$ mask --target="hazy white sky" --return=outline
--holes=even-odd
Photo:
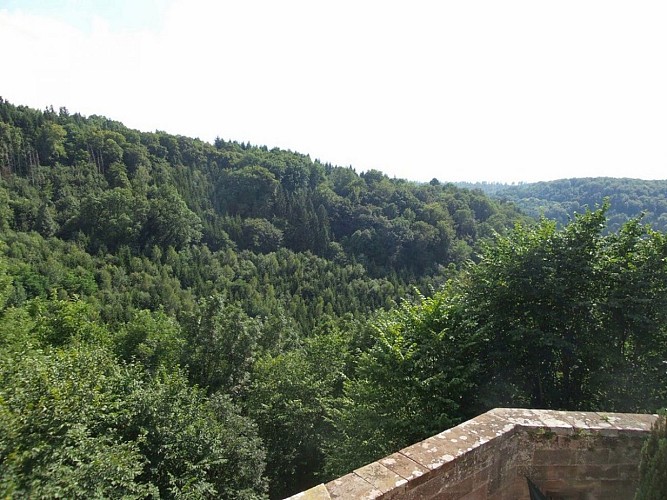
[[[141,130],[163,130],[211,141],[217,137],[295,150],[338,165],[351,165],[359,171],[375,168],[393,176],[417,180],[530,181],[589,176],[667,178],[667,1],[513,0],[407,1],[331,0],[0,0],[0,95],[11,102],[40,108],[65,106],[72,112],[104,115]]]

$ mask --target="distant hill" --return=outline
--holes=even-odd
[[[65,109],[41,111],[11,104],[0,98],[0,253],[9,255],[9,265],[19,269],[13,306],[38,296],[48,297],[55,290],[64,295],[93,296],[115,317],[129,308],[160,308],[174,314],[184,309],[183,303],[223,291],[228,299],[241,302],[245,310],[256,316],[289,316],[307,333],[318,320],[326,302],[331,314],[365,312],[389,305],[407,295],[414,285],[424,290],[440,282],[450,266],[456,267],[476,254],[479,241],[505,231],[523,216],[512,203],[501,203],[480,193],[437,182],[425,184],[390,178],[375,169],[364,173],[318,161],[300,153],[217,139],[214,144],[161,132],[139,132],[102,116],[85,117]],[[139,293],[121,279],[107,280],[107,274],[129,275],[142,271],[156,283]],[[69,265],[61,249],[37,250],[43,245],[76,245],[87,262]],[[106,269],[111,261],[119,264],[112,271]],[[60,263],[65,267],[60,274],[53,271]],[[73,275],[86,274],[85,284]],[[118,300],[119,290],[131,297]]]
[[[643,222],[651,224],[654,230],[667,231],[667,180],[645,180],[622,178],[599,177],[597,178],[580,178],[512,185],[496,183],[456,183],[459,188],[478,189],[496,199],[513,202],[526,213],[534,217],[544,216],[564,224],[576,213],[581,213],[588,209],[601,205],[607,197],[610,203],[609,218],[609,230],[613,231],[617,229],[626,221],[644,213]]]

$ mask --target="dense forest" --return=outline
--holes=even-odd
[[[513,202],[527,214],[537,218],[543,216],[557,221],[563,226],[577,214],[601,205],[605,200],[609,200],[608,221],[608,231],[615,231],[631,219],[642,216],[644,222],[651,225],[654,230],[667,231],[667,180],[646,180],[600,177],[598,178],[578,178],[532,183],[524,183],[511,185],[496,183],[457,183],[456,186],[483,191],[495,199]]]
[[[615,231],[607,228],[608,203],[578,216],[564,226],[523,216],[513,203],[437,181],[419,184],[323,163],[297,153],[218,139],[214,144],[161,132],[140,132],[103,117],[71,114],[65,109],[39,111],[0,100],[0,493],[3,497],[280,498],[337,475],[495,406],[651,411],[666,405],[667,237],[632,218]]]

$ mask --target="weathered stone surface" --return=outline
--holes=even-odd
[[[325,484],[328,491],[331,499],[350,499],[371,500],[380,497],[383,493],[355,473],[351,473]]]
[[[403,490],[408,481],[380,463],[375,462],[364,466],[355,470],[354,473],[369,483],[378,490],[384,493],[391,491],[397,493]]]
[[[597,464],[610,463],[610,450],[604,446],[597,445],[590,447],[574,450],[574,463],[578,465]],[[544,459],[548,461],[548,454]]]
[[[420,485],[413,489],[407,489],[405,495],[400,497],[402,499],[432,499],[459,498],[472,492],[474,487],[473,480],[470,476],[459,481],[450,479],[443,475],[435,475],[432,479]]]
[[[478,488],[460,498],[462,500],[487,500],[488,496],[487,490],[485,486]]]
[[[498,418],[493,413],[488,412],[465,422],[451,429],[446,430],[436,436],[449,440],[449,441],[468,451],[483,445],[494,439],[501,437],[508,437],[515,429],[515,425]]]
[[[510,433],[514,430],[513,425],[506,422],[496,414],[495,410],[492,410],[459,425],[465,428],[473,428],[481,435],[487,437],[496,437]]]
[[[457,457],[470,453],[474,450],[496,439],[509,437],[516,429],[514,424],[496,416],[490,412],[479,416],[451,429],[446,430],[439,434],[421,442],[401,450],[401,453],[430,470],[434,470],[445,467]]]
[[[564,465],[574,465],[577,460],[576,451],[569,449],[536,449],[533,454],[533,457],[531,463],[536,466],[543,465],[563,466]]]
[[[430,470],[401,453],[397,452],[378,461],[380,463],[400,476],[408,481],[413,480],[423,475]]]
[[[403,449],[401,453],[423,466],[431,470],[446,468],[454,459],[458,455],[464,453],[464,450],[458,445],[449,441],[440,435],[436,435],[421,442]]]
[[[286,500],[330,500],[331,498],[328,491],[324,485],[325,484],[320,484],[310,489],[299,493]]]
[[[637,431],[641,433],[650,431],[652,425],[656,418],[656,415],[639,414],[605,413],[601,412],[599,414],[603,420],[609,423],[615,428],[627,432]]]
[[[559,412],[548,410],[520,409],[501,408],[492,410],[490,413],[511,423],[527,428],[538,428],[555,433],[566,434],[570,434],[574,432],[574,428],[570,423],[563,419]]]
[[[580,431],[613,429],[612,425],[608,420],[598,413],[594,412],[576,412],[554,411],[562,420],[571,424],[575,429]]]

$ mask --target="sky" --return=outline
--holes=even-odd
[[[651,179],[667,179],[667,1],[420,0],[401,1],[349,0],[0,0],[0,95],[9,102],[43,109],[50,105],[86,115],[103,115],[143,131],[160,130],[213,142],[216,137],[297,151],[319,160],[364,171],[374,168],[394,177],[413,180],[527,182],[574,177],[606,176]]]

